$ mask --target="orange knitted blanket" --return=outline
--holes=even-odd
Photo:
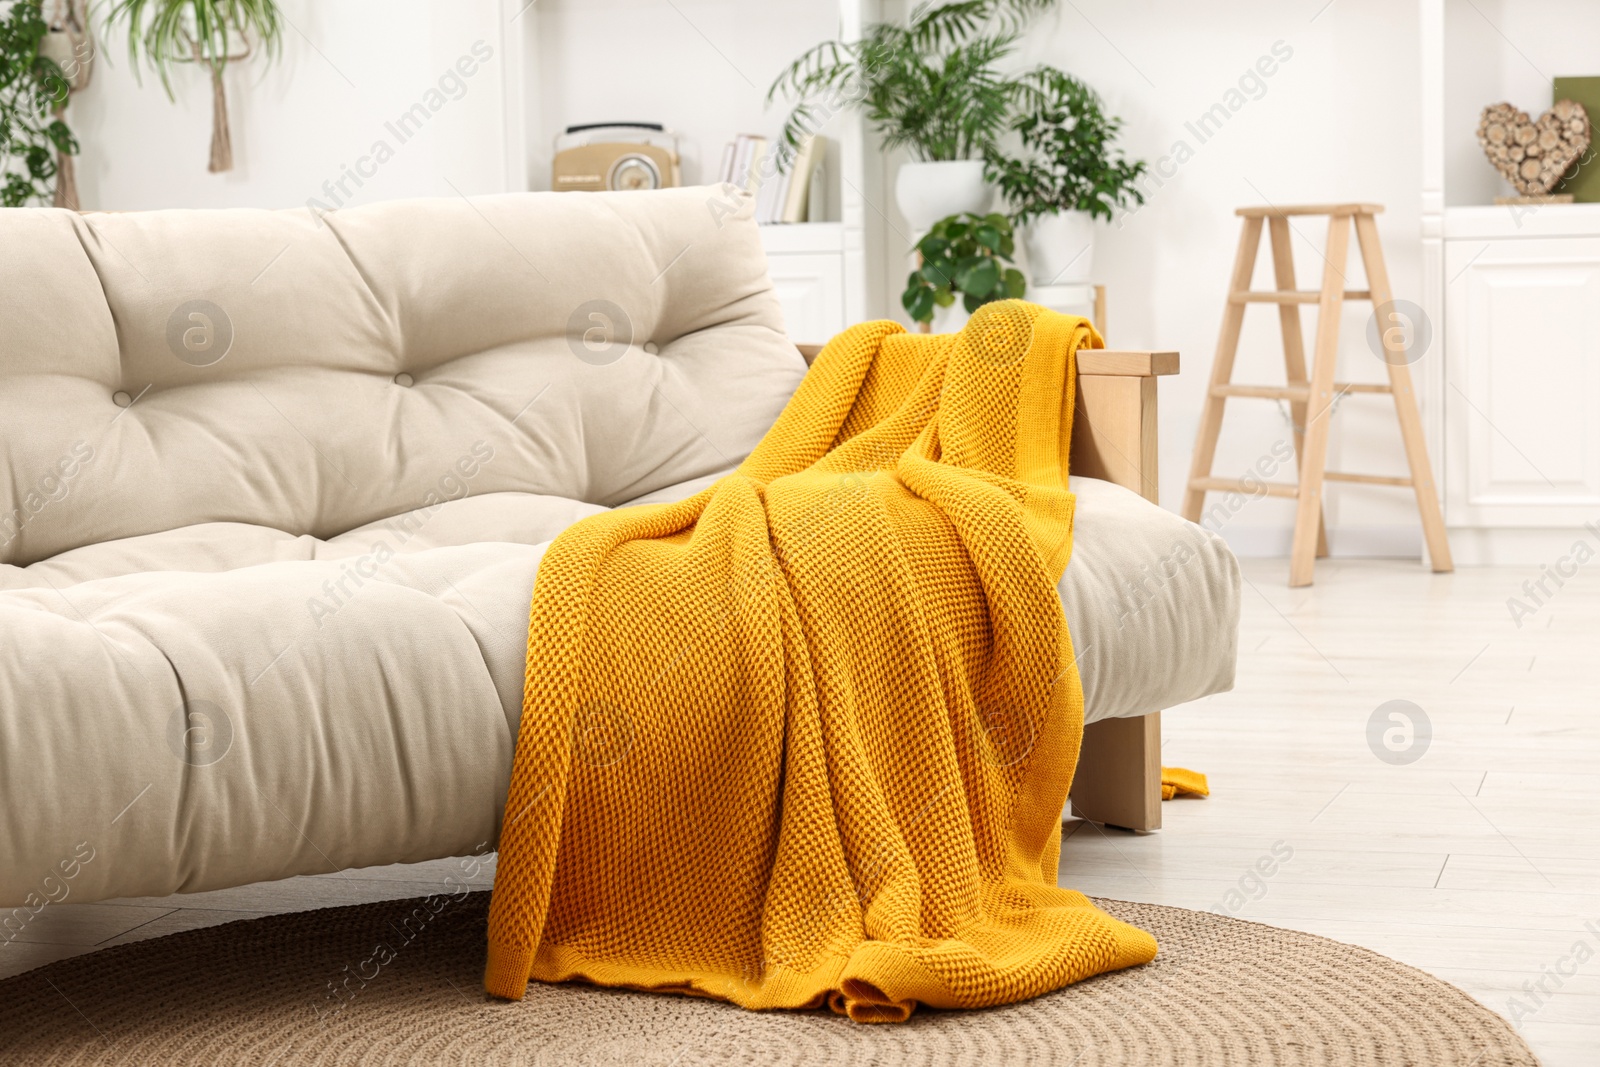
[[[1017,300],[983,306],[958,335],[913,335],[886,321],[850,328],[826,347],[779,419],[738,471],[684,502],[616,510],[578,522],[553,543],[542,560],[531,610],[525,697],[490,913],[487,991],[518,1000],[530,977],[713,996],[750,1008],[830,1007],[859,1021],[904,1021],[918,1004],[963,1009],[1016,1001],[1155,957],[1154,938],[1099,911],[1080,893],[1056,887],[1061,815],[1082,739],[1083,695],[1056,586],[1070,555],[1074,499],[1066,484],[1078,347],[1101,343],[1089,324]]]

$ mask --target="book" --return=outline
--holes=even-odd
[[[741,172],[744,187],[753,194],[758,192],[763,180],[762,166],[766,159],[767,151],[767,141],[765,137],[757,136],[750,136],[750,158],[747,168]]]
[[[758,135],[740,134],[736,139],[735,144],[733,174],[731,178],[732,183],[754,193],[758,192],[759,168],[766,151],[766,139]]]
[[[756,194],[757,198],[755,217],[758,224],[767,224],[780,221],[786,189],[782,180],[784,176],[770,175],[761,180]]]
[[[791,170],[781,174],[775,174],[768,178],[767,182],[773,189],[768,216],[765,220],[770,223],[781,223],[785,221],[783,217],[792,182],[795,176]]]
[[[825,165],[819,161],[813,169],[808,190],[806,214],[806,221],[822,221],[828,218],[828,212],[826,199],[827,187]]]
[[[1578,161],[1553,191],[1573,195],[1577,203],[1600,201],[1600,164],[1596,160],[1597,145],[1591,144],[1590,148]],[[1600,123],[1600,76],[1582,77],[1557,77],[1553,79],[1553,103],[1567,98],[1582,105],[1586,111],[1592,135],[1596,123]]]
[[[806,221],[808,214],[809,191],[814,171],[820,163],[821,139],[814,135],[806,137],[792,161],[788,171],[789,180],[785,200],[782,207],[780,221],[787,223],[797,223]]]
[[[744,135],[739,135],[734,142],[734,149],[728,181],[732,184],[742,187],[744,183],[742,175],[747,174],[747,168],[749,156],[749,146]]]

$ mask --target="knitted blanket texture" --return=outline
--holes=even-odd
[[[543,556],[531,608],[525,695],[490,914],[486,990],[519,1000],[530,977],[710,996],[754,1009],[827,1006],[858,1021],[905,1021],[917,1007],[974,1008],[1021,1000],[1155,957],[1156,941],[1057,885],[1061,815],[1083,735],[1083,694],[1056,585],[1070,557],[1074,498],[1066,486],[1078,347],[1101,345],[1089,323],[1015,300],[983,306],[958,334],[920,336],[886,321],[851,327],[828,344],[771,430],[737,471],[684,502],[621,509],[588,518],[562,533]]]

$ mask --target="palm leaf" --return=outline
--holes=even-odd
[[[996,67],[1015,50],[1025,22],[1056,0],[928,0],[915,8],[905,26],[878,22],[866,27],[858,41],[826,41],[807,50],[779,74],[766,94],[769,105],[782,95],[795,101],[780,134],[779,166],[785,170],[802,141],[841,107],[859,109],[887,149],[906,148],[919,158],[929,160],[965,159],[987,154],[1006,128],[1022,91]]]

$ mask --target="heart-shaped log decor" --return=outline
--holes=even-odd
[[[1588,118],[1582,104],[1562,99],[1535,121],[1509,103],[1497,103],[1483,109],[1477,134],[1478,140],[1490,162],[1522,194],[1528,196],[1547,196],[1571,167],[1588,149],[1591,139]]]

